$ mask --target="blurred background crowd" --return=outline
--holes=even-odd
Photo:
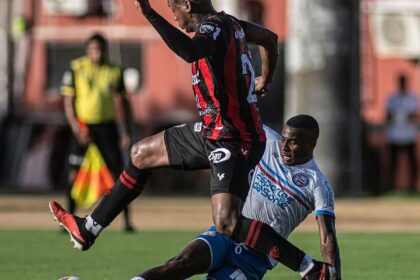
[[[268,95],[259,99],[259,106],[264,123],[279,130],[284,120],[297,113],[312,114],[320,122],[321,134],[316,151],[318,163],[327,174],[338,196],[380,195],[392,191],[416,193],[420,190],[417,176],[419,152],[418,141],[419,124],[417,99],[420,91],[420,0],[213,0],[216,8],[265,26],[278,34],[279,61],[274,81]],[[198,118],[191,86],[189,65],[173,54],[135,8],[133,2],[126,0],[0,0],[0,192],[61,192],[66,188],[68,169],[66,164],[72,134],[64,114],[63,97],[60,93],[63,76],[71,61],[83,55],[87,38],[98,31],[109,40],[109,53],[111,61],[122,67],[125,86],[133,115],[132,123],[133,139],[138,140],[169,126]],[[158,172],[151,178],[147,192],[154,194],[208,194],[207,171],[182,172],[163,170]],[[151,0],[153,7],[167,19],[172,20],[166,0]],[[258,48],[251,47],[257,72],[259,63]]]

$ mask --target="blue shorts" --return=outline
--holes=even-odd
[[[237,243],[228,237],[216,232],[215,226],[211,226],[208,231],[197,236],[197,238],[207,243],[211,252],[211,264],[209,268],[207,277],[204,279],[213,280],[261,280],[268,269],[272,269],[275,264],[266,255],[260,254],[246,247],[245,245]]]

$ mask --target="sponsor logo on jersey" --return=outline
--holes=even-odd
[[[309,176],[307,174],[303,173],[298,173],[294,175],[293,174],[292,179],[293,183],[298,187],[303,188],[303,187],[307,187],[309,184]]]
[[[198,33],[201,34],[207,34],[212,36],[213,40],[216,40],[221,31],[221,28],[208,24],[202,24],[199,28]]]
[[[231,156],[231,152],[225,148],[219,148],[213,151],[212,151],[208,157],[209,161],[214,163],[215,164],[228,160]]]
[[[198,32],[204,34],[210,34],[215,30],[215,26],[208,24],[202,24],[199,28]]]
[[[207,108],[203,110],[200,111],[199,114],[200,117],[204,115],[212,114],[216,114],[217,113],[217,109],[210,107],[208,108]],[[221,129],[219,130],[223,129],[223,127],[218,127]],[[218,129],[217,127],[214,129]],[[201,109],[201,108],[202,107],[198,108]]]
[[[255,176],[252,185],[252,189],[256,191],[272,203],[276,204],[279,207],[284,209],[288,207],[288,205],[292,203],[293,198],[289,196],[286,192],[274,183],[262,173],[257,171],[258,172]]]
[[[334,206],[334,196],[332,188],[327,181],[325,181],[326,189],[326,196],[327,206],[331,208],[335,207]]]
[[[235,38],[237,39],[241,39],[245,38],[245,34],[243,30],[244,29],[239,29],[241,30],[235,31]]]
[[[221,29],[217,27],[214,33],[213,34],[213,40],[216,40],[221,31]]]
[[[192,84],[193,86],[199,84],[201,81],[199,75],[200,77],[199,72],[192,74]]]

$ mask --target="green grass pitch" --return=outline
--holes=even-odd
[[[69,275],[79,276],[83,280],[106,280],[129,279],[147,268],[161,263],[181,250],[198,232],[142,231],[132,234],[127,234],[117,231],[108,231],[103,233],[92,249],[86,252],[80,252],[71,248],[68,236],[57,231],[1,230],[0,235],[0,279],[11,279],[15,280],[24,279],[55,280],[62,276]],[[371,280],[398,279],[411,280],[420,279],[420,253],[420,237],[418,233],[339,233],[338,237],[340,245],[342,263],[343,279],[350,280],[367,279]],[[290,240],[316,258],[320,258],[318,233],[302,233],[298,232],[292,235]],[[298,275],[279,265],[274,270],[268,273],[264,279],[299,279]],[[202,275],[190,279],[203,279]]]

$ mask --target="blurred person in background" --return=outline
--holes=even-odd
[[[242,214],[246,217],[260,221],[254,223],[257,231],[260,224],[265,223],[273,227],[277,233],[287,239],[297,226],[303,222],[310,213],[314,210],[319,232],[321,253],[324,263],[316,261],[309,256],[302,252],[301,257],[301,264],[298,271],[302,279],[341,279],[341,264],[338,243],[336,238],[334,204],[334,193],[325,176],[316,164],[313,153],[319,134],[319,126],[316,120],[308,115],[298,115],[289,119],[284,126],[281,135],[268,127],[264,127],[267,138],[266,148],[263,157],[255,169],[250,172],[250,190]],[[262,279],[266,272],[274,267],[276,262],[265,254],[261,254],[217,232],[212,226],[208,231],[201,234],[184,248],[181,253],[160,266],[147,270],[130,280],[143,280],[186,279],[196,274],[208,273],[207,278],[220,280],[229,279]],[[280,252],[286,256],[288,252]]]
[[[388,190],[393,189],[396,185],[396,175],[398,168],[398,161],[404,153],[407,155],[408,161],[408,167],[410,174],[409,189],[411,193],[417,192],[417,187],[416,189],[418,166],[416,156],[416,131],[418,104],[417,97],[407,89],[407,78],[405,74],[400,74],[397,79],[398,85],[398,90],[390,96],[386,104],[387,130],[386,134],[390,157],[389,181],[387,185]]]
[[[131,159],[112,189],[101,201],[91,214],[83,218],[72,215],[66,211],[55,201],[49,202],[50,209],[56,219],[67,229],[76,248],[80,250],[86,250],[90,248],[103,229],[108,226],[121,211],[142,192],[153,168],[168,167],[181,170],[211,169],[210,191],[214,223],[218,232],[232,237],[239,242],[243,242],[262,253],[267,254],[295,271],[299,269],[302,259],[302,252],[269,226],[261,223],[258,231],[254,231],[254,220],[241,216],[241,210],[249,189],[248,174],[258,163],[264,152],[266,138],[257,107],[257,95],[264,95],[272,81],[278,58],[277,35],[264,27],[245,21],[239,20],[228,14],[216,11],[213,6],[211,0],[168,0],[168,5],[178,26],[188,33],[195,33],[192,38],[173,26],[153,9],[148,0],[138,0],[134,3],[172,51],[192,66],[192,85],[201,123],[192,122],[173,127],[135,143],[131,149]],[[247,43],[259,45],[262,63],[261,76],[256,77]]]
[[[61,92],[64,97],[64,106],[66,118],[74,135],[74,140],[71,146],[68,160],[69,168],[68,181],[69,185],[67,195],[69,212],[74,213],[77,205],[71,195],[71,189],[78,171],[81,165],[88,146],[92,143],[96,144],[115,181],[123,169],[123,158],[121,152],[128,149],[131,141],[129,130],[129,111],[123,79],[122,69],[118,66],[111,63],[108,58],[108,41],[100,34],[93,34],[86,42],[86,55],[70,62],[70,69],[64,73]],[[129,211],[127,206],[124,210],[124,230],[131,233],[134,229],[130,222]]]

